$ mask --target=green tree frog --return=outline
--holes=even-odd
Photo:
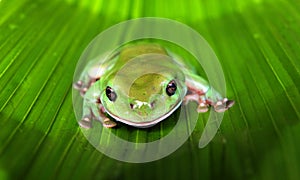
[[[134,127],[145,128],[153,126],[166,118],[171,114],[183,103],[187,103],[192,100],[198,103],[197,112],[207,112],[210,106],[217,112],[223,112],[233,106],[234,101],[223,97],[211,87],[209,86],[208,82],[185,66],[183,62],[172,56],[165,48],[158,44],[150,43],[138,43],[125,46],[112,55],[102,58],[97,58],[86,66],[81,75],[79,80],[73,84],[74,88],[78,89],[83,98],[83,116],[79,123],[81,127],[88,128],[92,127],[91,120],[97,120],[101,122],[104,127],[111,128],[116,126],[118,121]],[[113,119],[109,118],[106,113],[112,117]]]

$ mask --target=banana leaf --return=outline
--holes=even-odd
[[[208,1],[144,1],[54,0],[50,1],[36,0],[0,0],[0,175],[0,179],[156,179],[300,179],[300,132],[300,98],[299,94],[300,78],[300,1],[292,0],[252,0],[238,1],[234,0],[220,1],[216,0]],[[199,139],[207,121],[208,114],[200,114],[196,126],[188,140],[172,154],[162,159],[146,163],[132,163],[122,162],[106,156],[89,143],[79,127],[73,111],[72,100],[72,85],[75,68],[78,60],[84,49],[95,36],[114,24],[137,17],[161,17],[179,21],[193,28],[205,38],[215,51],[222,66],[226,80],[227,96],[237,102],[229,111],[225,112],[223,121],[216,135],[206,147],[198,149]],[[137,129],[124,125],[120,128],[111,131],[129,141],[138,143],[156,140],[168,134],[176,122],[176,113],[167,120],[150,129]],[[103,136],[101,140],[111,144],[109,137]],[[197,72],[204,72],[200,67],[196,67]],[[126,152],[131,156],[135,152]]]

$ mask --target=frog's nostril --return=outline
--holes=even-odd
[[[151,102],[150,105],[151,109],[153,109],[155,104],[155,101]]]
[[[130,108],[133,109],[134,106],[131,102],[130,104]]]

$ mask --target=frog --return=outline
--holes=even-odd
[[[73,87],[78,90],[83,99],[82,112],[82,117],[79,123],[80,126],[87,129],[92,128],[92,120],[100,121],[105,128],[112,128],[121,123],[138,128],[146,128],[151,127],[159,123],[171,115],[177,109],[181,106],[193,101],[197,103],[197,113],[204,113],[211,109],[217,112],[224,112],[233,106],[235,101],[224,97],[213,88],[209,84],[206,80],[186,65],[183,61],[176,57],[166,48],[158,43],[136,43],[124,46],[104,56],[96,58],[88,63],[81,73],[79,80],[73,83]]]

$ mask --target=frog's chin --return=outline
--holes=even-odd
[[[181,102],[179,102],[169,111],[163,115],[159,117],[149,121],[141,122],[134,122],[127,119],[125,119],[115,115],[108,111],[106,111],[108,114],[116,120],[126,124],[132,126],[140,128],[146,128],[151,127],[155,125],[163,120],[172,114],[181,104]]]

